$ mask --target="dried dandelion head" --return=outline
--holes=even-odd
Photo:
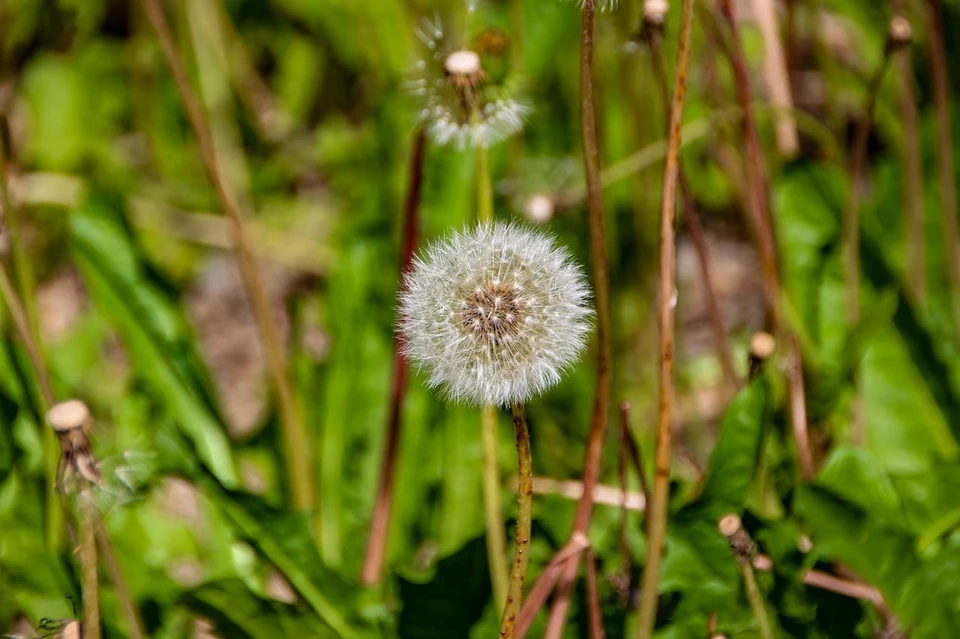
[[[550,236],[509,224],[492,224],[471,228],[430,246],[405,279],[406,287],[400,298],[400,329],[405,342],[404,353],[429,376],[429,384],[455,400],[478,404],[506,405],[527,400],[557,383],[565,370],[581,355],[590,327],[589,289],[582,271],[573,261],[568,251],[556,245]]]
[[[102,482],[97,460],[92,451],[89,440],[89,435],[92,421],[89,409],[83,401],[72,399],[54,405],[47,412],[46,421],[56,432],[60,441],[61,451],[57,475],[58,479],[57,484],[60,491],[68,490],[67,482],[72,479],[80,486],[101,486]]]
[[[529,107],[513,97],[509,84],[499,85],[491,81],[483,66],[483,59],[478,51],[466,46],[451,46],[447,36],[439,22],[427,22],[416,32],[426,53],[414,66],[412,79],[407,86],[414,95],[422,101],[420,119],[433,141],[439,145],[453,144],[459,149],[470,147],[486,147],[504,140],[522,129]]]

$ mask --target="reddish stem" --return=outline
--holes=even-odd
[[[584,492],[578,504],[571,536],[586,533],[592,514],[594,489],[599,476],[609,400],[611,347],[610,342],[610,308],[600,171],[599,148],[597,132],[592,69],[593,59],[595,8],[595,0],[584,0],[582,10],[580,73],[581,131],[586,175],[591,264],[593,273],[597,319],[598,350],[596,392],[586,447],[583,474]],[[560,579],[548,622],[546,637],[560,637],[565,625],[571,592],[578,571],[579,561],[578,557],[567,562]]]
[[[361,574],[361,582],[368,587],[381,583],[388,536],[394,472],[400,435],[403,399],[405,395],[407,368],[400,338],[397,334],[394,338],[393,374],[390,409],[386,430],[386,440],[376,498],[371,524],[371,529]],[[403,222],[403,235],[400,264],[401,290],[404,286],[403,277],[412,264],[418,233],[418,213],[422,183],[426,139],[423,131],[419,130],[415,137],[410,159],[410,173]]]

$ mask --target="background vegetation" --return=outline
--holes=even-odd
[[[480,52],[492,80],[515,82],[533,109],[522,134],[489,149],[497,219],[524,219],[537,193],[553,208],[545,226],[589,265],[578,102],[580,14],[577,4],[546,0],[490,0],[476,7],[429,0],[194,0],[164,2],[174,40],[211,129],[217,161],[237,201],[307,431],[313,504],[292,496],[275,390],[230,247],[232,235],[155,32],[138,2],[121,0],[4,0],[0,5],[0,110],[7,123],[3,263],[36,331],[55,398],[86,400],[95,419],[90,438],[104,482],[94,498],[127,595],[102,554],[100,606],[105,637],[132,636],[134,616],[152,637],[493,637],[499,628],[483,534],[480,412],[438,400],[412,372],[403,405],[384,580],[371,587],[359,582],[385,445],[394,362],[393,328],[407,190],[419,105],[407,87],[411,67],[424,52],[416,31],[435,18]],[[687,226],[679,226],[675,413],[670,512],[657,627],[662,637],[759,636],[734,555],[715,526],[720,515],[736,511],[768,562],[756,577],[777,637],[951,636],[960,621],[960,395],[958,291],[950,275],[953,174],[939,171],[942,149],[957,146],[935,109],[930,1],[790,0],[776,4],[801,144],[794,154],[780,144],[762,65],[765,48],[748,2],[736,3],[750,75],[789,331],[776,354],[750,374],[750,336],[770,325],[749,213],[750,183],[744,172],[742,115],[728,57],[738,46],[712,0],[697,2],[682,161],[706,234],[719,313],[710,311]],[[591,636],[587,602],[598,600],[607,637],[634,636],[637,589],[646,551],[642,511],[629,511],[621,538],[619,401],[631,402],[630,427],[648,472],[652,467],[657,411],[657,244],[665,119],[637,0],[627,0],[598,16],[594,63],[613,316],[613,387],[598,500],[587,535],[599,576],[596,596],[577,581],[564,636]],[[54,622],[79,616],[81,593],[72,513],[51,490],[59,447],[42,419],[48,402],[5,293],[0,341],[0,630],[28,637],[59,632]],[[569,537],[594,391],[594,351],[558,387],[528,406],[537,489],[529,585]],[[476,153],[427,143],[418,217],[421,243],[474,220]],[[860,318],[851,322],[845,301],[843,217],[854,185],[860,190]],[[508,415],[501,415],[499,446],[505,531],[515,513],[513,437]],[[959,87],[960,2],[942,8],[949,87]],[[803,477],[793,432],[799,378],[816,476]],[[884,45],[894,9],[913,24],[913,48],[891,51]],[[671,3],[663,37],[669,78],[673,73],[679,3]],[[710,326],[721,320],[737,379],[725,375]],[[911,262],[907,236],[911,211],[920,213],[923,253]],[[856,167],[856,130],[871,119],[865,167]],[[628,463],[629,503],[642,505],[640,479]],[[911,209],[909,169],[919,166],[920,209]],[[918,109],[919,130],[905,129],[905,103]],[[802,354],[802,376],[791,375],[796,343]],[[546,610],[528,632],[542,637]],[[957,119],[951,92],[943,115]],[[809,574],[834,576],[829,589]],[[902,102],[908,79],[916,99]]]

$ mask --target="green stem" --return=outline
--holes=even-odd
[[[532,462],[529,435],[523,404],[515,403],[512,407],[512,415],[515,432],[518,458],[518,483],[517,496],[518,510],[516,532],[516,544],[500,635],[504,639],[514,638],[517,616],[520,611],[529,555],[532,515],[532,497],[533,491]]]
[[[508,576],[505,559],[506,555],[506,540],[502,515],[500,508],[500,485],[497,449],[497,412],[493,406],[485,406],[482,413],[483,467],[483,490],[487,553],[495,606],[498,612],[502,611],[507,598]]]
[[[772,630],[765,606],[758,586],[753,568],[749,561],[745,561],[740,566],[740,570],[748,600],[757,622],[759,636],[763,639],[773,639],[774,636]]]
[[[54,402],[48,374],[43,363],[42,344],[38,316],[36,309],[31,262],[27,257],[22,240],[22,227],[19,207],[15,206],[10,196],[8,162],[12,156],[8,121],[5,115],[0,115],[0,200],[8,226],[19,298],[5,270],[2,275],[2,294],[14,320],[15,326],[27,351],[39,383],[40,393],[40,413],[44,415]],[[48,429],[43,429],[43,448],[45,464],[46,543],[49,550],[56,551],[63,545],[63,518],[62,505],[56,491],[56,475],[60,452],[55,434]]]
[[[98,562],[96,540],[96,530],[99,524],[99,514],[89,488],[83,488],[78,496],[81,579],[83,619],[82,624],[82,639],[100,639],[101,635],[100,622]]]
[[[499,467],[497,453],[498,448],[496,407],[484,406],[482,416],[483,460],[482,459],[484,509],[489,570],[491,575],[494,600],[498,611],[503,609],[504,603],[507,599],[506,538],[499,499],[500,485]],[[487,224],[493,221],[493,190],[487,149],[482,145],[477,147],[477,216],[480,224]]]
[[[643,576],[637,636],[641,639],[651,639],[655,623],[658,604],[658,590],[666,531],[671,454],[671,433],[673,390],[674,308],[671,302],[675,289],[676,270],[675,247],[675,226],[682,116],[686,92],[693,13],[693,0],[683,0],[673,97],[670,109],[668,136],[668,150],[665,162],[661,204],[659,307],[660,346],[659,361],[659,409],[655,459],[655,473],[653,491],[647,513],[648,535],[647,542],[647,558]]]
[[[479,221],[483,224],[492,222],[493,218],[493,191],[492,182],[489,164],[489,158],[487,150],[483,145],[477,146],[477,216]]]

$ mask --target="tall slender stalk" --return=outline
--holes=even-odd
[[[237,196],[226,180],[220,160],[217,155],[208,120],[187,75],[183,62],[176,47],[173,36],[159,0],[139,0],[156,33],[164,56],[172,74],[189,121],[196,137],[202,161],[224,212],[228,219],[231,239],[243,282],[255,316],[278,398],[284,447],[285,465],[289,474],[290,490],[294,507],[300,510],[312,510],[315,500],[310,441],[288,372],[279,332],[272,319],[266,293],[252,255]]]
[[[82,604],[83,613],[82,634],[83,639],[99,639],[101,635],[99,597],[99,584],[98,559],[95,533],[99,525],[99,513],[89,487],[85,487],[79,493],[77,499],[79,514],[79,549],[81,570]]]
[[[505,559],[507,555],[504,522],[500,502],[500,477],[498,457],[498,428],[497,409],[492,406],[483,406],[481,419],[483,505],[484,513],[486,546],[495,607],[499,612],[503,611],[507,597],[509,578]]]
[[[942,8],[940,0],[928,0],[930,15],[930,53],[937,127],[937,133],[941,205],[944,230],[944,238],[953,293],[955,322],[960,332],[960,223],[958,219],[957,196],[955,182],[952,127],[951,128],[948,77],[942,18]]]
[[[122,614],[125,619],[129,636],[133,639],[146,639],[147,635],[142,617],[136,607],[116,557],[109,539],[104,531],[103,526],[101,525],[96,527],[96,537],[98,549],[106,567],[111,582],[117,595]]]
[[[859,242],[859,211],[863,193],[863,173],[865,168],[869,137],[872,126],[874,110],[885,73],[890,61],[892,47],[887,43],[881,64],[870,80],[865,106],[858,120],[852,144],[851,155],[849,163],[850,187],[843,220],[843,244],[845,248],[844,270],[846,289],[846,307],[848,320],[852,323],[859,321],[860,311],[859,301],[860,287]]]
[[[756,238],[761,264],[762,277],[774,334],[780,334],[784,329],[780,301],[780,287],[776,254],[774,232],[768,206],[760,145],[751,100],[751,88],[748,68],[733,7],[731,0],[719,0],[719,8],[729,27],[732,42],[723,48],[730,61],[733,72],[735,88],[742,113],[742,127],[748,210]],[[802,393],[802,384],[792,384],[790,401],[795,419],[792,424],[798,455],[802,463],[805,458],[810,458],[808,426],[806,420],[805,397]],[[797,361],[801,361],[797,352]]]
[[[46,368],[43,364],[43,345],[35,299],[32,267],[24,246],[21,213],[19,206],[10,195],[10,161],[13,155],[9,122],[5,114],[0,114],[0,204],[3,210],[3,221],[10,231],[6,234],[10,241],[19,297],[5,271],[2,275],[4,281],[2,293],[27,351],[39,383],[41,413],[45,413],[54,402],[52,391]],[[61,548],[63,537],[63,512],[60,500],[56,493],[56,472],[59,455],[56,437],[44,428],[43,433],[43,448],[45,463],[45,533],[48,549],[55,552]]]
[[[686,94],[693,16],[693,0],[683,0],[673,95],[669,114],[668,150],[665,162],[661,202],[659,285],[659,327],[660,331],[659,406],[655,461],[655,474],[651,502],[647,507],[647,557],[642,582],[637,637],[647,639],[652,636],[658,604],[658,589],[666,530],[671,454],[671,432],[673,400],[674,302],[676,272],[675,241],[676,202],[679,177],[681,132],[682,118]]]
[[[585,561],[586,565],[586,575],[588,610],[588,624],[589,630],[588,635],[589,639],[605,639],[602,612],[600,603],[597,572],[597,560],[595,555],[591,548],[587,548]]]
[[[389,414],[386,430],[386,438],[370,531],[361,572],[361,582],[367,586],[378,585],[382,580],[391,513],[394,475],[402,422],[402,408],[405,395],[407,372],[407,363],[402,351],[400,338],[395,334],[393,346],[393,379],[391,389]],[[403,286],[403,275],[412,265],[418,232],[418,214],[422,187],[426,140],[425,132],[420,128],[415,135],[409,163],[410,170],[404,209],[400,263],[401,289]]]
[[[782,156],[791,157],[797,153],[799,145],[796,123],[793,114],[793,100],[787,63],[783,44],[780,37],[776,16],[776,4],[770,0],[753,0],[752,5],[755,21],[764,43],[764,56],[763,73],[771,104],[776,108],[774,117],[775,123],[775,134],[778,151]]]
[[[592,514],[594,488],[598,480],[608,411],[610,387],[611,332],[609,284],[607,270],[599,147],[597,132],[593,77],[594,26],[596,9],[594,0],[585,0],[582,4],[581,52],[580,59],[580,98],[581,132],[587,188],[587,198],[590,239],[590,254],[595,293],[598,349],[596,391],[587,441],[583,472],[584,491],[576,510],[571,537],[586,534]],[[565,624],[571,591],[578,571],[579,560],[579,556],[567,562],[558,584],[556,597],[549,616],[546,637],[560,637]]]
[[[681,164],[678,168],[679,174],[679,184],[683,205],[683,214],[682,219],[693,243],[703,281],[704,295],[714,339],[715,348],[724,373],[725,380],[729,388],[735,391],[739,385],[718,301],[715,292],[713,274],[709,259],[709,251],[698,210]],[[666,119],[669,113],[670,96],[662,45],[662,25],[656,26],[648,23],[647,40],[651,53],[654,75],[656,79]],[[665,122],[665,126],[669,126],[669,122]]]
[[[922,307],[926,302],[924,217],[922,165],[914,72],[911,47],[903,46],[896,56],[896,67],[899,83],[900,111],[902,128],[902,161],[906,239],[906,280],[907,288],[915,303]],[[902,11],[902,1],[894,0],[892,4],[894,12]]]
[[[500,504],[500,477],[498,455],[498,424],[496,407],[488,405],[483,407],[481,415],[483,494],[486,546],[494,600],[497,610],[503,611],[508,595],[508,575],[505,561],[506,553],[506,540],[503,517]],[[477,168],[476,172],[477,190],[477,217],[481,224],[491,223],[493,219],[493,189],[487,148],[481,145],[477,147]]]
[[[719,0],[720,10],[728,24],[732,38],[730,46],[724,48],[730,59],[738,101],[742,110],[742,121],[745,171],[748,207],[757,240],[761,263],[762,280],[776,333],[781,329],[780,294],[774,235],[767,202],[761,152],[751,100],[751,93],[749,72],[731,0]]]
[[[518,481],[517,496],[518,510],[515,543],[515,551],[501,626],[500,636],[505,639],[512,639],[515,635],[517,616],[521,608],[523,592],[528,562],[532,521],[532,462],[529,435],[524,408],[520,402],[512,405],[512,417],[515,431],[518,459]]]
[[[718,531],[727,538],[728,543],[736,558],[744,585],[746,595],[758,626],[758,633],[762,639],[770,639],[774,637],[762,596],[757,583],[752,563],[757,555],[757,548],[747,531],[743,528],[741,519],[736,513],[730,513],[721,518],[718,523]]]

